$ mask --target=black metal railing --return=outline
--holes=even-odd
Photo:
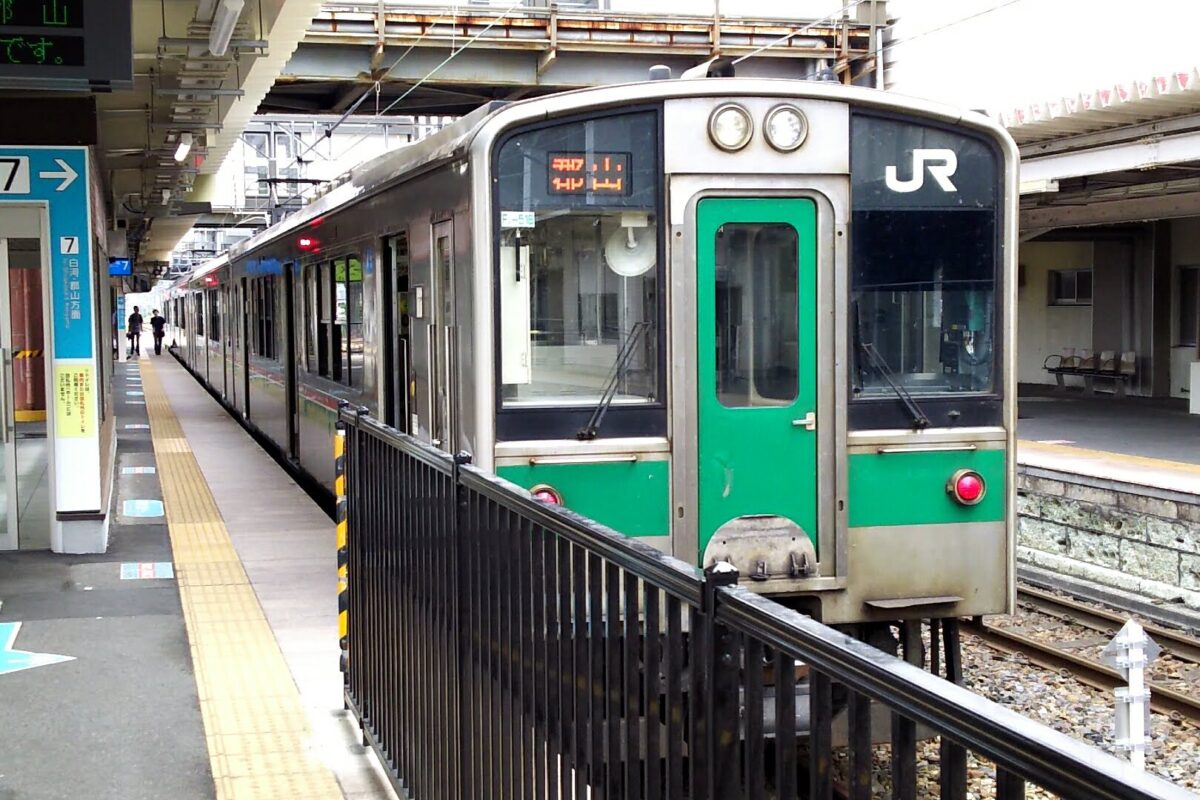
[[[360,412],[343,407],[339,424],[346,428],[347,555],[349,624],[346,699],[399,791],[412,798],[600,798],[720,800],[727,798],[831,798],[837,790],[856,800],[872,796],[882,777],[895,798],[917,797],[918,753],[926,736],[937,737],[939,796],[964,799],[968,786],[968,752],[994,763],[997,798],[1023,798],[1027,781],[1067,798],[1184,798],[1192,795],[938,677],[738,586],[732,567],[703,572],[568,511],[538,502],[510,484],[395,431]],[[873,706],[888,709],[888,731],[872,731]]]

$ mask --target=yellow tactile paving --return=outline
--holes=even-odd
[[[310,750],[311,732],[295,683],[231,541],[214,499],[150,362],[143,362],[141,372],[184,616],[190,644],[217,800],[335,800],[343,796],[331,771]]]

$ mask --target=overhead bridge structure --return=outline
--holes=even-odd
[[[860,85],[883,86],[883,70],[877,60],[886,27],[885,3],[873,0],[859,4],[854,16],[806,20],[574,11],[533,8],[511,9],[427,7],[339,2],[323,4],[259,111],[283,113],[379,113],[402,97],[391,111],[410,114],[462,114],[492,99],[512,99],[585,86],[644,80],[653,64],[669,65],[675,75],[715,57],[748,58],[736,66],[738,75],[761,77],[821,77]],[[359,103],[367,89],[377,89]]]

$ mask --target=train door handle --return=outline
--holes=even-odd
[[[793,420],[792,425],[795,427],[802,427],[809,431],[815,431],[817,426],[816,413],[811,411],[810,411],[801,419],[797,419]]]

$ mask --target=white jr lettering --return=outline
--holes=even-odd
[[[949,193],[958,191],[950,179],[957,169],[957,158],[954,151],[946,149],[923,149],[919,148],[912,151],[912,176],[907,180],[899,180],[897,176],[897,167],[892,165],[887,166],[885,172],[885,183],[890,190],[900,193],[909,193],[917,191],[922,188],[926,169],[943,191]]]

